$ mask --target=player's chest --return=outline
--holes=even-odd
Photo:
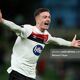
[[[43,35],[45,34],[38,34],[34,32],[32,32],[28,37],[27,39],[31,40],[38,43],[45,44],[47,42],[48,38],[48,34]]]

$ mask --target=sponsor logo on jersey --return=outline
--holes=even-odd
[[[40,45],[36,45],[33,49],[33,53],[37,56],[39,56],[43,49],[44,48]]]

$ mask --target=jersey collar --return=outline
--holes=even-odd
[[[44,32],[41,32],[35,25],[34,27],[36,28],[34,28],[37,33],[41,34],[45,34],[45,30]]]

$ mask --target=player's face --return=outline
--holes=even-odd
[[[37,21],[38,19],[38,24],[40,28],[40,29],[44,30],[48,29],[51,21],[51,17],[49,12],[42,12],[41,14],[40,12],[40,16],[39,14]]]

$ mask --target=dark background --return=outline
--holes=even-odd
[[[40,0],[39,1],[37,0],[1,0],[0,3],[0,8],[2,11],[4,19],[5,18],[10,20],[14,20],[18,15],[22,15],[24,17],[25,21],[23,21],[20,23],[19,24],[25,23],[30,24],[34,24],[34,10],[39,7],[40,7]]]

